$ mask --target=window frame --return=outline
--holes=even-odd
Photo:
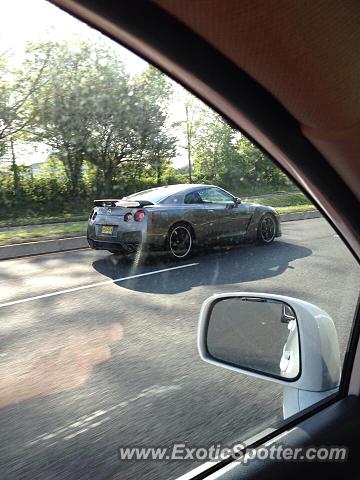
[[[357,206],[358,202],[353,192],[326,159],[307,139],[290,113],[262,86],[229,60],[219,51],[185,25],[153,3],[140,2],[135,5],[125,4],[121,6],[121,15],[116,11],[95,3],[90,0],[49,0],[54,4],[95,28],[158,68],[207,104],[238,130],[245,133],[249,139],[271,158],[274,163],[288,176],[322,213],[358,262],[360,258],[360,237]],[[360,355],[360,310],[358,302],[342,370],[340,387],[338,393],[301,412],[291,420],[275,431],[264,435],[249,445],[256,446],[275,437],[348,395],[350,379],[353,373],[355,354]],[[195,477],[200,480],[229,464],[231,460],[218,463]],[[335,197],[342,198],[342,202],[333,202]],[[360,369],[356,375],[360,377]]]
[[[214,205],[228,205],[232,203],[235,204],[235,198],[233,195],[217,186],[210,186],[199,190],[199,195],[205,205],[213,204]],[[230,199],[232,199],[227,202],[220,202],[204,201],[204,200],[201,196],[201,192],[207,192],[211,190],[215,190],[226,196],[230,197]]]
[[[185,194],[184,199],[184,205],[203,205],[204,203],[199,194],[199,192],[198,190],[194,190]],[[195,194],[197,194],[198,198],[199,198],[200,202],[186,202],[187,197]]]

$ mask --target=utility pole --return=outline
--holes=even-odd
[[[19,199],[19,178],[18,167],[16,163],[16,158],[13,140],[11,137],[10,142],[11,156],[11,160],[12,164],[11,165],[11,169],[13,173],[13,184],[14,196],[15,204],[17,204]]]
[[[192,153],[191,149],[192,145],[191,146],[192,138],[192,127],[191,122],[189,116],[189,108],[188,104],[185,104],[186,120],[186,129],[187,143],[188,163],[188,175],[190,185],[192,182],[192,162],[191,153]]]

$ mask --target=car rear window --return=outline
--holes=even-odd
[[[157,203],[166,197],[166,192],[163,191],[165,190],[154,189],[150,189],[152,190],[148,190],[124,197],[127,199],[136,200],[145,200],[150,201],[154,203]]]

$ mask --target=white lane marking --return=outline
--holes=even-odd
[[[36,300],[64,294],[96,287],[128,280],[143,277],[162,273],[166,272],[185,268],[199,265],[199,263],[193,263],[191,264],[182,265],[139,274],[138,274],[111,280],[107,280],[95,283],[72,288],[46,294],[39,295],[13,301],[6,302],[0,304],[0,308],[32,301]]]
[[[99,426],[106,422],[111,420],[111,417],[106,417],[100,421],[97,422],[89,425],[89,426],[78,431],[68,435],[64,437],[64,440],[70,440],[80,435],[89,431],[89,429],[98,427]]]
[[[80,417],[73,423],[57,428],[51,432],[47,432],[38,436],[33,440],[24,445],[28,447],[56,438],[56,441],[50,445],[52,445],[61,440],[63,441],[70,440],[81,434],[85,433],[91,429],[99,426],[106,422],[111,420],[110,416],[103,417],[114,410],[125,408],[143,398],[151,398],[159,396],[166,396],[181,389],[181,385],[154,385],[151,387],[145,388],[133,397],[112,406],[105,410],[97,410],[89,415]],[[178,381],[185,377],[180,377]]]

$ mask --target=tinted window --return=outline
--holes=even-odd
[[[200,196],[199,192],[197,191],[196,191],[188,193],[185,197],[185,199],[184,203],[187,204],[200,204],[204,203]]]
[[[183,195],[181,194],[176,194],[169,197],[162,201],[160,202],[163,204],[174,205],[178,205],[183,203]]]
[[[126,199],[137,200],[147,200],[156,203],[160,201],[166,196],[166,192],[162,189],[149,189],[151,190],[147,190],[140,192],[138,192],[132,195],[125,197]]]
[[[199,194],[203,203],[218,203],[216,204],[223,203],[234,203],[234,198],[230,195],[223,191],[217,188],[210,188],[199,191]]]

